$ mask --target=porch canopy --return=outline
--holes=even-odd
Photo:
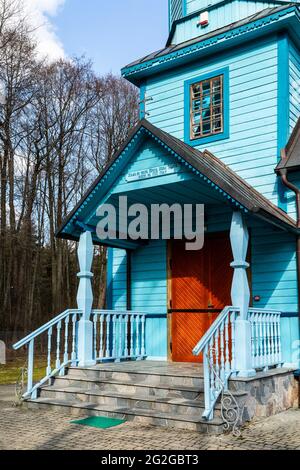
[[[253,215],[285,230],[297,232],[296,222],[279,208],[274,205],[217,158],[208,151],[201,152],[149,123],[146,119],[142,119],[130,133],[129,137],[76,206],[64,221],[56,233],[56,237],[72,240],[79,240],[81,233],[86,231],[91,232],[94,243],[120,248],[135,249],[146,241],[121,240],[117,238],[102,240],[97,237],[96,226],[100,219],[96,214],[98,207],[105,203],[111,203],[118,209],[119,196],[124,195],[128,196],[128,204],[141,203],[145,205],[167,203],[197,203],[205,204],[205,213],[214,213],[214,208],[221,207],[223,212],[237,210],[249,215]]]

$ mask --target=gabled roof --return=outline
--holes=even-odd
[[[263,34],[266,28],[270,32],[273,25],[276,25],[279,20],[297,16],[298,19],[299,4],[295,3],[286,3],[278,7],[268,8],[254,14],[231,24],[184,42],[177,45],[170,45],[131,63],[122,69],[122,75],[126,78],[134,83],[138,83],[142,76],[148,73],[155,73],[164,68],[170,67],[171,63],[175,65],[179,65],[185,61],[196,60],[200,54],[202,56],[206,49],[221,47],[224,48],[228,42],[228,47],[232,47],[232,40],[241,41],[243,37],[246,40],[256,37],[255,35]],[[299,22],[296,21],[295,31],[299,29]],[[284,26],[280,24],[280,29]]]
[[[283,157],[278,164],[275,170],[277,174],[281,170],[285,169],[289,171],[300,171],[300,118],[299,118],[291,135],[282,155]]]
[[[119,177],[117,163],[128,150],[133,147],[134,139],[139,135],[143,135],[147,138],[153,138],[163,146],[169,150],[174,158],[177,158],[195,170],[195,175],[197,175],[207,184],[213,187],[224,196],[224,201],[232,201],[235,208],[239,207],[244,209],[247,212],[251,212],[273,224],[288,230],[297,231],[296,222],[283,211],[273,204],[216,157],[208,151],[201,152],[167,133],[156,127],[143,118],[130,133],[126,141],[98,177],[79,202],[63,222],[61,226],[56,233],[57,237],[76,240],[78,237],[73,235],[65,228],[73,223],[80,223],[80,213],[83,207],[90,203],[93,199],[97,197],[96,193],[97,189],[109,175],[116,179]],[[100,204],[99,200],[96,201]]]

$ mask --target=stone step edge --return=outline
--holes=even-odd
[[[183,375],[180,373],[177,374],[173,373],[161,373],[149,370],[150,371],[140,371],[142,370],[133,371],[120,368],[121,369],[111,369],[107,367],[102,367],[103,364],[101,364],[101,368],[92,366],[90,367],[70,366],[65,369],[68,370],[79,370],[87,372],[90,371],[94,372],[117,373],[129,374],[142,375],[150,376],[173,377],[177,378],[179,377],[185,379],[191,378],[192,379],[204,379],[203,371],[199,371],[199,375]]]
[[[76,402],[72,403],[62,400],[54,400],[48,399],[38,398],[33,400],[31,399],[25,401],[28,403],[32,403],[40,405],[60,406],[62,407],[79,409],[89,411],[93,411],[109,413],[116,414],[124,416],[128,415],[131,416],[137,416],[155,418],[160,419],[164,419],[172,421],[177,421],[198,424],[204,424],[218,426],[223,426],[224,422],[221,418],[215,418],[210,421],[208,421],[202,418],[193,419],[193,417],[188,415],[183,415],[177,414],[174,418],[174,416],[167,413],[159,412],[156,411],[160,415],[155,415],[155,411],[156,410],[147,410],[136,408],[131,409],[123,408],[112,408],[109,410],[101,408],[102,407],[95,403],[90,403],[87,405],[80,403]]]
[[[84,382],[91,383],[119,385],[140,387],[149,388],[163,389],[168,390],[176,390],[186,392],[194,392],[203,393],[204,389],[201,387],[197,387],[178,385],[151,384],[144,383],[130,382],[122,380],[110,379],[94,379],[90,378],[76,377],[66,375],[64,376],[58,376],[54,377],[54,379],[74,381]]]
[[[192,400],[188,403],[184,402],[176,401],[176,397],[170,399],[170,400],[174,399],[174,402],[170,401],[166,401],[161,397],[148,397],[136,395],[123,394],[119,392],[109,391],[104,391],[98,392],[93,390],[79,389],[74,391],[74,389],[68,391],[68,387],[64,388],[51,386],[42,386],[39,390],[49,392],[67,393],[76,395],[79,394],[89,396],[113,398],[117,398],[131,400],[149,402],[154,402],[167,405],[182,406],[199,408],[204,410],[204,400]],[[217,403],[215,406],[215,408],[219,409],[221,404]]]

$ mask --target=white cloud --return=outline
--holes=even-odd
[[[36,29],[34,34],[37,44],[38,52],[41,57],[47,57],[51,60],[65,57],[65,54],[63,46],[56,33],[54,26],[50,18],[56,16],[66,0],[22,0],[24,4],[30,24]]]

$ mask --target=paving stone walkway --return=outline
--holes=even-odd
[[[70,423],[71,418],[56,411],[49,410],[28,410],[23,407],[16,407],[11,403],[15,387],[5,386],[0,386],[0,449],[14,449],[18,450],[39,449],[56,450],[54,449],[79,450],[83,449],[92,450],[132,450],[134,442],[134,450],[216,450],[236,449],[247,450],[266,449],[270,450],[293,449],[300,450],[300,410],[293,409],[262,421],[258,421],[245,427],[240,438],[236,438],[231,435],[224,435],[219,437],[200,434],[195,432],[174,430],[150,426],[140,426],[136,423],[127,422],[121,426],[104,430],[75,425]]]

